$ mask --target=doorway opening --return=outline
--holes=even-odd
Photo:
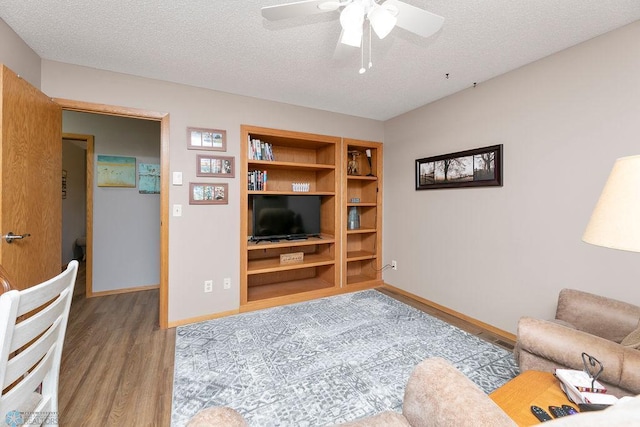
[[[114,106],[62,99],[53,99],[60,105],[64,111],[71,111],[139,119],[160,122],[160,228],[159,285],[159,326],[164,329],[168,328],[168,217],[169,161],[168,157],[169,149],[169,115],[164,113]],[[87,263],[87,277],[89,277],[89,267]],[[89,256],[89,245],[87,245],[87,256]],[[88,239],[89,229],[87,229],[87,241]]]
[[[93,243],[93,174],[94,139],[93,135],[62,133],[63,190],[62,217],[62,260],[64,266],[72,259],[77,259],[85,263],[86,272],[85,291],[87,297],[92,297]]]

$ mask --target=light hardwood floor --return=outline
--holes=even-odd
[[[152,290],[86,299],[85,294],[84,269],[82,264],[76,285],[63,352],[59,391],[60,426],[168,426],[170,422],[175,338],[175,329],[160,330],[158,324],[158,290]]]
[[[60,426],[170,426],[175,338],[175,329],[160,330],[158,324],[158,290],[152,290],[86,299],[84,291],[84,265],[81,264],[73,300],[63,353],[60,377],[59,400]],[[384,289],[384,293],[489,341],[508,349],[513,348],[513,343],[469,323],[421,303]]]

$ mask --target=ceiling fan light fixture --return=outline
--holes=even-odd
[[[395,14],[390,10],[377,4],[374,4],[367,16],[376,34],[380,39],[384,39],[392,30],[395,26],[397,22],[397,13]]]
[[[355,47],[360,47],[361,45],[362,37],[363,33],[362,28],[353,29],[347,30],[348,29],[343,30],[342,35],[340,41],[343,44]]]
[[[355,1],[347,5],[342,11],[340,15],[340,23],[342,27],[346,32],[350,31],[354,31],[360,28],[360,32],[362,32],[362,28],[364,21],[364,17],[365,13],[364,6],[359,2]]]

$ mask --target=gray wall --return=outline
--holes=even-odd
[[[138,188],[124,188],[98,187],[96,173],[94,173],[93,198],[93,292],[104,292],[159,284],[160,262],[160,194],[140,194]],[[160,122],[102,115],[63,111],[63,132],[94,135],[94,172],[97,172],[96,157],[101,154],[135,157],[138,163],[159,163],[160,155]]]
[[[37,88],[40,88],[41,82],[41,59],[1,18],[0,20],[0,63],[4,64]]]
[[[383,139],[383,122],[375,121],[187,86],[43,60],[42,89],[48,96],[112,105],[118,105],[146,110],[170,113],[170,138],[169,159],[171,171],[183,172],[183,186],[171,185],[169,191],[169,205],[182,204],[182,217],[169,217],[169,323],[239,308],[239,197],[239,177],[222,181],[229,183],[229,205],[189,206],[188,183],[202,181],[195,174],[195,161],[198,151],[187,149],[186,130],[188,126],[221,129],[227,130],[227,155],[238,158],[240,151],[240,125],[245,124],[379,141]],[[214,292],[203,293],[204,280],[214,280]],[[231,289],[223,290],[223,280],[226,276],[232,279]]]
[[[384,281],[427,299],[508,331],[515,332],[518,317],[524,315],[546,318],[553,317],[558,290],[571,287],[614,297],[640,305],[640,254],[605,249],[580,242],[583,232],[615,159],[622,156],[640,154],[640,21],[391,120],[385,123],[385,158],[384,249],[385,259],[398,259],[398,271],[385,271]],[[414,191],[414,159],[504,143],[504,188]]]

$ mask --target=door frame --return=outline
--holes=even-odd
[[[160,158],[161,168],[160,215],[160,280],[159,303],[159,325],[161,329],[168,329],[168,249],[169,233],[168,229],[169,221],[169,144],[169,113],[159,112],[133,108],[78,101],[60,98],[52,98],[59,105],[65,110],[150,120],[160,122],[161,126],[160,144],[161,148]]]
[[[85,217],[86,225],[85,263],[86,267],[85,293],[86,297],[93,297],[92,287],[93,253],[93,182],[94,166],[93,162],[94,150],[94,135],[67,133],[62,132],[62,140],[69,140],[86,142],[86,180],[85,184],[86,188],[85,192],[86,196]]]

